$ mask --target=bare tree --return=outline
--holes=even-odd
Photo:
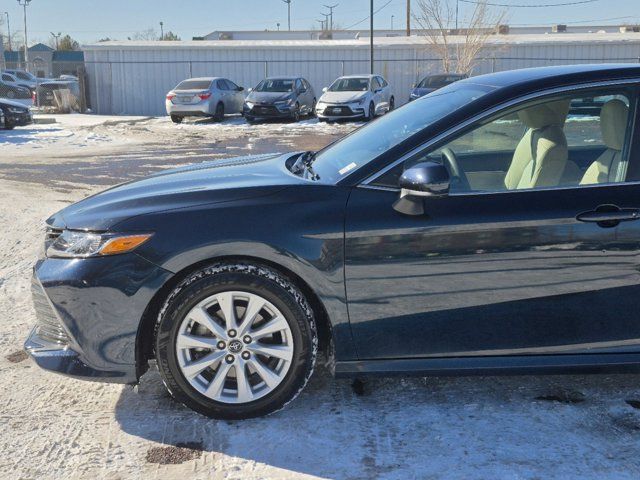
[[[458,22],[456,18],[456,0],[417,0],[417,11],[413,15],[416,22],[421,28],[424,36],[432,48],[441,59],[444,72],[470,73],[474,66],[481,51],[488,43],[490,36],[496,33],[505,16],[506,12],[496,13],[489,8],[486,0],[478,0],[474,5],[471,15]],[[457,30],[452,28],[457,22],[459,26]]]
[[[145,30],[136,32],[132,37],[128,37],[129,40],[149,41],[158,40],[159,36],[157,32],[152,28],[150,28]]]

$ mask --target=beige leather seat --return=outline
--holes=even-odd
[[[568,155],[567,141],[563,129],[569,109],[570,100],[562,100],[534,106],[518,112],[518,117],[529,128],[516,148],[513,159],[505,178],[505,185],[508,190],[523,189],[550,186],[556,186],[560,184],[567,165]]]
[[[622,154],[626,133],[629,109],[623,101],[615,99],[607,102],[602,106],[600,117],[600,125],[603,141],[607,148],[605,152],[589,166],[580,183],[581,185],[592,184],[608,183],[617,181],[616,175],[622,158]]]

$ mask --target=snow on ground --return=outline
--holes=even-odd
[[[349,479],[640,479],[640,375],[401,378],[371,380],[355,393],[349,381],[332,379],[324,367],[320,367],[301,396],[286,409],[269,417],[241,422],[211,421],[171,401],[154,369],[145,375],[136,393],[131,387],[79,381],[41,371],[21,353],[22,343],[35,320],[29,292],[31,266],[41,248],[44,218],[62,207],[108,185],[177,163],[252,149],[318,147],[354,127],[349,125],[327,126],[308,121],[300,125],[279,124],[245,127],[238,118],[221,125],[193,122],[175,127],[165,119],[104,119],[60,118],[60,123],[21,130],[31,143],[0,145],[0,221],[4,227],[0,259],[0,371],[0,478],[95,479]],[[81,141],[92,130],[108,138],[101,144]],[[39,136],[48,129],[67,132],[67,136]],[[108,152],[114,144],[119,160]]]

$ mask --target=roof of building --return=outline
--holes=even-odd
[[[120,49],[150,49],[201,48],[205,49],[220,48],[284,48],[288,47],[311,48],[369,47],[369,37],[356,39],[326,40],[219,40],[189,41],[109,41],[90,44],[83,46],[83,50]],[[636,32],[618,33],[577,33],[494,35],[488,38],[488,44],[499,45],[568,43],[588,43],[619,42],[640,43],[640,33]],[[374,42],[377,47],[396,47],[422,45],[428,45],[426,37],[413,35],[408,37],[375,37]],[[462,35],[449,36],[449,42],[453,44],[466,42],[466,37]]]
[[[38,43],[28,48],[29,51],[38,52],[51,52],[56,50],[42,43]]]

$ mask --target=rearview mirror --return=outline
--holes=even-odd
[[[393,208],[400,213],[411,215],[419,215],[424,214],[423,197],[435,197],[444,196],[448,194],[450,186],[450,176],[446,168],[441,164],[429,161],[419,163],[410,168],[403,173],[399,180],[399,186],[401,189],[400,198],[394,203]]]

